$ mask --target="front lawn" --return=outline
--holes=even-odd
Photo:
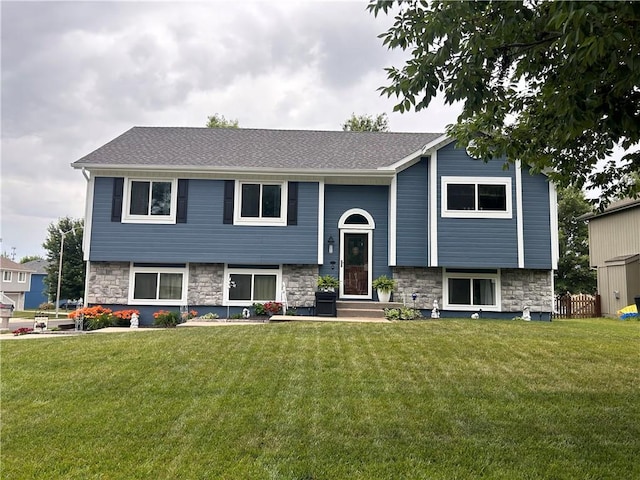
[[[33,479],[433,479],[607,479],[640,478],[640,417],[639,386],[640,322],[599,319],[540,322],[473,320],[431,320],[385,324],[293,323],[172,329],[164,331],[83,335],[65,338],[6,340],[1,343],[2,479]]]

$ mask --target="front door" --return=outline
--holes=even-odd
[[[342,230],[341,253],[341,267],[340,271],[341,281],[341,297],[348,298],[371,298],[371,291],[370,286],[371,282],[370,273],[371,252],[370,249],[370,231],[358,232]]]

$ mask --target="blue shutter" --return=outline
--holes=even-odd
[[[111,222],[121,222],[123,199],[123,190],[124,178],[114,178],[113,181],[112,210],[111,208]]]
[[[188,179],[178,179],[177,200],[176,223],[187,223],[187,210],[188,188]]]
[[[288,182],[288,194],[287,217],[287,225],[297,225],[298,201],[298,182]]]
[[[226,180],[224,188],[223,217],[223,224],[233,224],[234,200],[234,194],[235,180]]]

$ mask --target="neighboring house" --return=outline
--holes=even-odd
[[[601,299],[602,312],[604,315],[615,316],[618,310],[634,303],[634,297],[640,295],[640,199],[625,199],[612,204],[602,212],[583,216],[582,218],[588,221],[589,237],[590,266],[597,269],[597,284]]]
[[[314,303],[317,277],[326,273],[340,278],[340,300],[376,300],[371,279],[383,274],[396,278],[398,286],[393,298],[413,304],[412,293],[418,293],[415,305],[428,313],[436,299],[444,316],[468,316],[481,310],[484,316],[513,318],[528,305],[536,318],[549,318],[553,301],[553,271],[557,264],[557,225],[555,188],[543,174],[530,175],[526,168],[512,167],[504,170],[502,160],[486,163],[472,159],[449,138],[441,134],[135,127],[71,165],[83,171],[88,182],[84,246],[84,255],[87,262],[86,303],[113,307],[134,306],[141,311],[141,323],[152,323],[152,311],[186,305],[201,312],[235,313],[257,301],[282,300],[284,283],[288,304],[305,313]]]
[[[0,257],[0,276],[1,280],[0,299],[0,303],[11,304],[17,310],[24,310],[25,306],[25,293],[30,290],[31,282],[31,278],[32,270],[26,266],[12,261],[4,257]]]
[[[50,302],[46,293],[47,289],[44,280],[47,274],[46,269],[48,264],[47,260],[42,259],[24,263],[23,265],[31,270],[32,270],[31,279],[31,285],[30,290],[25,293],[25,309],[37,309],[41,304]]]

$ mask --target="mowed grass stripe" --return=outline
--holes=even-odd
[[[2,342],[2,478],[273,478],[277,479],[388,478],[640,478],[634,458],[640,444],[638,385],[639,323],[612,320],[560,321],[549,323],[478,320],[441,320],[387,324],[288,323],[268,325],[172,330],[152,333],[95,335],[49,340]]]

